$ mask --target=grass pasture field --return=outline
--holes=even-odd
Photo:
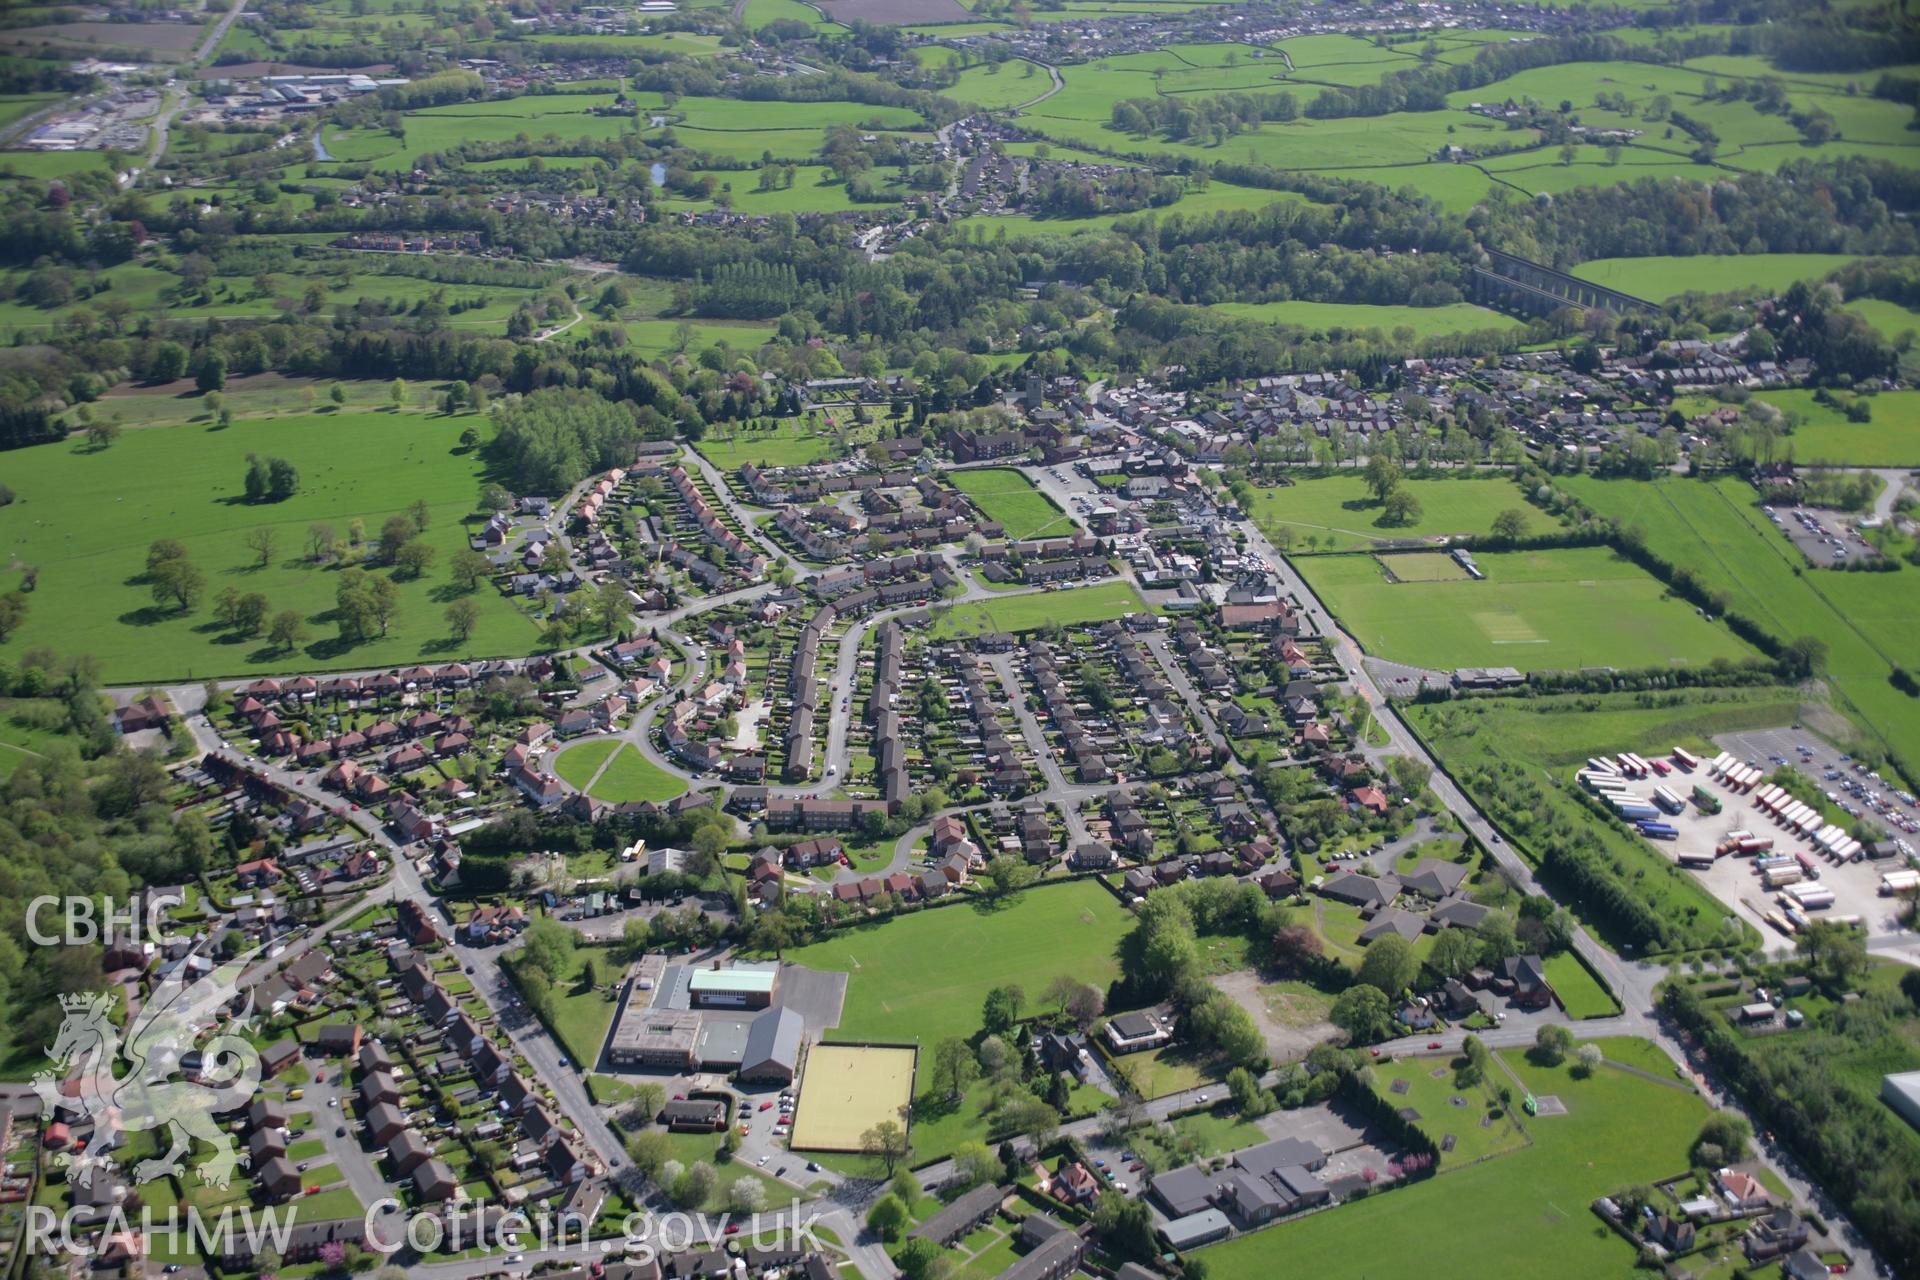
[[[1815,400],[1813,392],[1805,390],[1764,391],[1754,397],[1802,420],[1789,437],[1795,460],[1803,465],[1821,463],[1871,467],[1920,467],[1920,390],[1882,392],[1870,398],[1871,422],[1850,422],[1841,410]],[[1696,413],[1714,406],[1711,399],[1690,401],[1684,412]]]
[[[76,440],[17,450],[8,455],[7,479],[19,499],[0,510],[0,555],[15,568],[5,576],[11,588],[22,564],[40,570],[27,618],[0,652],[14,654],[40,646],[95,655],[106,682],[134,682],[288,670],[325,670],[529,652],[537,636],[532,621],[489,585],[472,594],[481,616],[469,640],[454,642],[441,616],[452,591],[445,568],[468,538],[461,521],[471,514],[483,474],[483,462],[457,443],[467,426],[489,431],[489,419],[389,412],[346,412],[238,421],[231,427],[191,425],[128,431],[100,453]],[[419,580],[400,581],[400,607],[387,636],[350,646],[339,641],[333,617],[338,567],[313,565],[303,554],[310,524],[327,523],[343,539],[356,519],[377,539],[381,523],[418,500],[426,502],[430,521],[424,538],[438,554]],[[289,653],[227,633],[209,617],[214,596],[227,587],[266,595],[274,612],[294,608],[304,617],[312,638]],[[144,576],[147,546],[157,538],[179,539],[207,581],[204,596],[189,614],[156,603]],[[299,471],[300,491],[281,503],[247,504],[241,491],[249,453],[288,459]],[[273,529],[278,540],[265,568],[244,540],[251,530]]]
[[[1283,325],[1291,325],[1321,333],[1375,329],[1390,335],[1404,328],[1421,338],[1489,330],[1508,331],[1524,328],[1519,320],[1467,302],[1435,307],[1393,306],[1292,301],[1269,303],[1217,303],[1210,309],[1225,315]]]
[[[947,478],[978,507],[986,517],[1004,525],[1006,538],[1013,541],[1069,535],[1075,527],[1073,520],[1032,484],[1022,472],[1009,468],[954,470]]]
[[[1401,485],[1419,501],[1420,518],[1402,527],[1381,524],[1381,510],[1358,473],[1338,473],[1302,480],[1292,485],[1257,489],[1252,517],[1269,538],[1292,538],[1296,548],[1311,538],[1315,547],[1341,551],[1365,546],[1379,540],[1403,540],[1488,533],[1500,512],[1525,506],[1517,489],[1507,479],[1406,479]]]
[[[1692,292],[1717,293],[1747,290],[1780,292],[1798,280],[1814,280],[1856,259],[1859,255],[1806,253],[1777,254],[1670,256],[1598,259],[1574,266],[1570,275],[1657,302]]]
[[[1667,596],[1663,585],[1604,547],[1550,551],[1477,554],[1485,580],[1390,582],[1374,556],[1309,557],[1296,562],[1316,592],[1371,655],[1441,671],[1470,666],[1512,666],[1525,670],[1696,665],[1718,657],[1743,658],[1754,652],[1724,627],[1704,621],[1692,608]]]
[[[784,953],[787,963],[850,974],[838,1035],[841,1039],[912,1043],[927,1051],[944,1036],[970,1036],[980,1028],[984,998],[996,986],[1013,982],[1036,994],[1055,976],[1066,973],[1103,989],[1118,973],[1116,950],[1130,920],[1112,893],[1090,880],[1035,888],[995,903],[963,903],[842,930],[822,941]],[[936,956],[966,956],[966,964],[929,965],[925,959]],[[811,1059],[806,1070],[811,1077],[819,1063]]]
[[[1120,580],[1064,589],[1058,592],[1030,591],[987,600],[965,601],[938,607],[932,634],[935,639],[997,631],[1022,632],[1035,630],[1057,623],[1061,625],[1110,620],[1132,612],[1147,612],[1147,603],[1129,581]]]
[[[1850,717],[1910,761],[1920,760],[1920,701],[1890,691],[1887,682],[1893,667],[1920,667],[1920,620],[1913,619],[1914,593],[1876,580],[1886,575],[1806,572],[1804,558],[1764,519],[1750,486],[1732,478],[1710,481],[1613,482],[1580,477],[1558,482],[1602,516],[1614,516],[1643,530],[1648,548],[1673,563],[1690,565],[1709,589],[1726,593],[1730,611],[1744,615],[1783,640],[1809,634],[1821,638],[1828,647],[1824,676]]]
[[[1593,1198],[1686,1170],[1688,1148],[1710,1109],[1691,1089],[1604,1066],[1586,1079],[1576,1079],[1570,1065],[1541,1068],[1520,1051],[1503,1051],[1493,1079],[1517,1078],[1523,1092],[1559,1097],[1567,1114],[1521,1120],[1531,1144],[1463,1168],[1447,1171],[1414,1185],[1377,1193],[1329,1212],[1313,1214],[1197,1252],[1214,1280],[1267,1280],[1277,1257],[1287,1258],[1289,1273],[1367,1276],[1374,1280],[1421,1280],[1438,1275],[1551,1275],[1561,1280],[1618,1280],[1634,1270],[1634,1250],[1588,1211]],[[1456,1230],[1461,1205],[1474,1205],[1475,1230]],[[1602,1040],[1602,1052],[1629,1054],[1643,1046]]]
[[[809,1050],[792,1132],[791,1149],[856,1153],[861,1149],[861,1134],[882,1120],[896,1120],[912,1100],[917,1053],[912,1047],[818,1043]]]

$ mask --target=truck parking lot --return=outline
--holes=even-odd
[[[1806,893],[1821,905],[1798,910],[1802,918],[1812,920],[1854,917],[1870,936],[1898,935],[1897,898],[1880,895],[1882,876],[1910,865],[1910,853],[1902,849],[1896,856],[1835,863],[1812,840],[1779,821],[1756,802],[1766,783],[1744,791],[1710,775],[1708,756],[1691,773],[1673,767],[1671,758],[1657,751],[1644,756],[1670,767],[1669,774],[1624,779],[1628,792],[1651,801],[1656,787],[1663,787],[1687,801],[1679,813],[1661,812],[1658,821],[1674,831],[1673,838],[1650,839],[1654,847],[1701,879],[1711,893],[1762,933],[1768,951],[1792,950],[1793,927],[1786,908],[1800,908],[1790,892]],[[1716,743],[1766,776],[1790,767],[1865,814],[1867,794],[1881,797],[1871,817],[1901,839],[1916,809],[1891,793],[1879,790],[1867,771],[1853,772],[1853,763],[1808,733],[1785,729],[1728,735]],[[1771,841],[1770,848],[1715,856],[1740,832],[1751,833],[1754,843]],[[1719,800],[1722,811],[1708,814],[1691,795],[1697,785]],[[1775,879],[1801,882],[1769,888],[1763,874],[1770,864],[1782,867]],[[1862,793],[1860,804],[1840,788],[1843,779],[1856,781]],[[1791,866],[1767,860],[1796,859]]]

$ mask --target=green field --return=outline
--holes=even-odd
[[[1391,336],[1408,329],[1417,339],[1488,330],[1510,331],[1524,328],[1520,321],[1489,309],[1465,303],[1434,307],[1389,306],[1292,301],[1269,303],[1218,303],[1211,309],[1229,316],[1295,326],[1322,333],[1376,329]]]
[[[1825,463],[1875,467],[1920,467],[1920,391],[1886,391],[1870,398],[1871,422],[1851,423],[1840,409],[1816,401],[1811,390],[1783,390],[1758,393],[1754,397],[1802,420],[1785,441],[1800,464]],[[1691,415],[1715,407],[1714,402],[1705,398],[1687,401],[1682,410]]]
[[[643,801],[662,802],[684,793],[688,788],[684,781],[650,763],[633,743],[623,743],[592,787],[590,793],[593,797],[611,804],[634,803]]]
[[[618,740],[601,738],[582,742],[564,748],[553,758],[553,771],[563,781],[576,790],[584,790],[617,748],[622,745]]]
[[[1920,312],[1895,303],[1873,298],[1851,300],[1844,304],[1846,310],[1862,317],[1884,338],[1891,342],[1905,333],[1920,335]]]
[[[108,682],[191,679],[281,670],[327,670],[529,652],[537,635],[532,621],[489,586],[475,592],[480,621],[465,643],[452,641],[442,615],[448,595],[447,564],[467,542],[461,521],[472,512],[482,475],[482,461],[460,448],[458,437],[469,425],[488,430],[485,418],[352,412],[235,423],[231,428],[181,426],[127,431],[104,453],[74,442],[44,445],[8,454],[7,479],[19,500],[0,509],[0,550],[11,563],[40,569],[28,618],[0,652],[14,655],[39,646],[95,655]],[[401,606],[387,636],[351,646],[341,644],[332,620],[338,569],[311,566],[301,554],[310,524],[328,522],[343,539],[355,518],[376,538],[383,522],[418,500],[426,502],[431,516],[425,539],[438,550],[436,562],[420,580],[400,583]],[[274,610],[299,609],[312,638],[292,653],[274,652],[263,639],[229,638],[209,618],[212,599],[227,586],[266,595]],[[190,615],[157,605],[143,579],[147,544],[162,536],[179,539],[207,581],[204,598]],[[299,469],[301,489],[285,502],[250,505],[241,497],[249,453],[287,458]],[[249,530],[274,528],[279,540],[270,565],[261,569],[243,540]]]
[[[1568,1015],[1576,1019],[1610,1017],[1621,1012],[1621,1005],[1594,976],[1572,951],[1554,954],[1544,962],[1547,979],[1562,1002]]]
[[[932,637],[943,638],[996,631],[1025,632],[1053,625],[1064,625],[1113,619],[1128,613],[1147,611],[1147,604],[1130,582],[1122,580],[1066,589],[1058,592],[1032,591],[991,600],[967,601],[937,607]]]
[[[1441,671],[1468,666],[1511,666],[1525,670],[1700,665],[1713,659],[1750,657],[1754,652],[1730,632],[1699,617],[1691,607],[1668,597],[1662,584],[1604,547],[1475,555],[1486,580],[1389,583],[1375,558],[1359,556],[1305,558],[1297,562],[1317,594],[1371,655]]]
[[[1347,550],[1367,545],[1375,541],[1487,534],[1500,512],[1526,506],[1511,481],[1503,479],[1406,479],[1401,485],[1420,502],[1421,517],[1406,525],[1383,525],[1381,511],[1358,472],[1306,479],[1289,486],[1257,489],[1252,517],[1269,539],[1285,539],[1290,529],[1294,546]]]
[[[1691,292],[1716,293],[1748,290],[1778,292],[1801,280],[1813,280],[1858,259],[1858,255],[1838,254],[1778,254],[1671,256],[1599,259],[1579,264],[1570,272],[1577,277],[1657,302]]]
[[[835,443],[832,435],[815,433],[798,419],[774,419],[771,431],[753,430],[730,424],[710,428],[695,447],[718,469],[729,474],[748,463],[761,467],[803,466],[824,460],[831,455]]]
[[[1452,1150],[1443,1150],[1439,1158],[1442,1171],[1452,1170],[1473,1161],[1524,1147],[1528,1139],[1512,1109],[1501,1106],[1489,1083],[1462,1086],[1456,1078],[1455,1066],[1465,1059],[1421,1055],[1383,1064],[1375,1069],[1376,1091],[1396,1109],[1410,1108],[1419,1114],[1418,1125],[1438,1146],[1445,1147],[1449,1138],[1453,1140]]]
[[[1038,538],[1069,536],[1076,527],[1073,520],[1032,484],[1022,472],[1009,468],[954,470],[947,475],[955,487],[968,496],[987,518],[1003,524],[1006,539],[1017,541]]]
[[[788,963],[851,974],[841,1021],[834,1033],[837,1040],[917,1044],[922,1048],[920,1088],[927,1088],[931,1067],[929,1050],[941,1037],[968,1037],[980,1029],[984,998],[991,989],[1011,981],[1035,998],[1052,977],[1065,973],[1102,989],[1118,973],[1116,949],[1129,919],[1112,894],[1094,882],[1031,889],[997,905],[956,905],[844,930],[823,941],[784,954]],[[964,964],[927,964],[928,957],[967,957]]]
[[[1498,1054],[1505,1070],[1494,1074],[1500,1084],[1511,1071],[1523,1090],[1562,1099],[1567,1115],[1522,1120],[1532,1145],[1464,1168],[1200,1251],[1212,1280],[1268,1280],[1277,1257],[1285,1257],[1289,1273],[1369,1277],[1373,1280],[1418,1280],[1453,1275],[1553,1276],[1561,1280],[1618,1280],[1633,1273],[1634,1251],[1593,1216],[1587,1206],[1597,1196],[1686,1171],[1688,1148],[1709,1108],[1692,1092],[1604,1066],[1587,1080],[1575,1080],[1569,1067],[1537,1068],[1519,1051]],[[1463,1211],[1472,1217],[1472,1230],[1460,1230]]]
[[[1920,701],[1897,693],[1886,684],[1893,666],[1920,667],[1920,623],[1914,592],[1872,581],[1882,574],[1806,573],[1804,558],[1759,514],[1753,489],[1738,480],[1634,482],[1604,481],[1581,477],[1558,481],[1594,510],[1642,528],[1649,548],[1673,563],[1689,565],[1708,588],[1726,593],[1730,611],[1741,613],[1784,640],[1806,635],[1819,637],[1827,646],[1826,677],[1848,715],[1909,761],[1920,761]]]

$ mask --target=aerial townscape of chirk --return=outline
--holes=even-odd
[[[0,1280],[1784,1280],[1920,1277],[1920,15],[1905,0],[10,0],[0,36]]]

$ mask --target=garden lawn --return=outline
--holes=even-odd
[[[1586,1080],[1575,1080],[1567,1066],[1540,1069],[1517,1052],[1498,1055],[1528,1091],[1560,1097],[1568,1114],[1524,1121],[1534,1145],[1457,1171],[1445,1172],[1412,1186],[1377,1192],[1365,1199],[1198,1252],[1213,1280],[1267,1280],[1275,1258],[1286,1257],[1288,1273],[1365,1276],[1373,1280],[1419,1280],[1442,1275],[1552,1275],[1558,1280],[1617,1279],[1633,1273],[1635,1252],[1587,1209],[1595,1197],[1685,1171],[1688,1147],[1709,1110],[1697,1095],[1604,1067]],[[1460,1230],[1462,1212],[1471,1214],[1472,1230]]]
[[[1306,479],[1289,486],[1256,489],[1252,517],[1271,540],[1292,537],[1295,550],[1314,537],[1326,549],[1351,549],[1376,541],[1490,533],[1494,519],[1504,510],[1520,509],[1528,513],[1529,524],[1538,531],[1548,519],[1528,509],[1517,487],[1506,479],[1405,479],[1401,486],[1420,503],[1420,518],[1400,526],[1381,524],[1381,510],[1359,474],[1338,474]]]
[[[1008,467],[953,471],[947,475],[957,489],[968,496],[987,518],[1004,524],[1006,539],[1018,541],[1036,538],[1069,536],[1076,527],[1072,519],[1032,484],[1022,472]]]
[[[183,426],[127,431],[105,452],[64,441],[10,452],[6,479],[19,498],[0,510],[0,559],[40,570],[28,617],[0,652],[15,655],[35,646],[95,656],[105,682],[128,683],[293,670],[312,671],[530,653],[537,636],[533,623],[489,584],[471,594],[481,616],[468,641],[454,641],[442,616],[453,589],[446,567],[468,538],[461,521],[472,512],[482,479],[482,461],[460,447],[458,436],[468,427],[489,431],[488,419],[386,411],[239,421],[230,428]],[[307,530],[314,522],[328,523],[341,538],[357,518],[372,539],[388,517],[403,513],[417,499],[428,504],[427,540],[438,556],[421,580],[400,582],[400,608],[387,636],[352,645],[341,641],[333,617],[338,567],[315,567],[303,557]],[[210,617],[214,596],[228,587],[266,595],[273,612],[296,609],[312,637],[292,652],[226,634]],[[148,544],[158,538],[178,538],[207,581],[202,601],[188,614],[156,603],[144,578]],[[281,503],[248,504],[241,495],[248,453],[287,458],[299,471],[300,491]],[[265,569],[243,541],[248,530],[273,528],[278,543]]]
[[[1583,263],[1571,269],[1574,276],[1658,303],[1688,292],[1717,293],[1743,291],[1779,292],[1797,281],[1817,279],[1861,256],[1845,254],[1787,253],[1775,254],[1669,256],[1599,259]]]
[[[1035,630],[1058,623],[1063,626],[1118,618],[1127,613],[1147,611],[1148,606],[1134,587],[1127,581],[1112,581],[1055,592],[1033,591],[989,600],[969,601],[938,607],[932,634],[935,639],[997,631],[1020,632]]]
[[[1664,585],[1606,548],[1578,548],[1537,552],[1482,553],[1476,557],[1485,580],[1390,583],[1375,558],[1362,556],[1306,557],[1296,562],[1317,593],[1371,655],[1440,671],[1469,666],[1510,666],[1525,670],[1700,665],[1718,657],[1747,658],[1755,652],[1724,626],[1706,621],[1691,607],[1667,596]]]
[[[960,904],[926,910],[880,923],[844,929],[826,940],[784,954],[789,963],[849,973],[848,991],[835,1040],[917,1044],[922,1048],[917,1089],[929,1088],[933,1044],[947,1036],[969,1037],[980,1029],[984,999],[995,986],[1016,982],[1028,993],[1029,1007],[1053,977],[1065,974],[1102,989],[1118,974],[1116,950],[1130,919],[1110,892],[1088,880],[1031,889],[995,904]],[[965,957],[964,963],[928,964],[927,957]]]
[[[623,743],[592,787],[590,795],[611,804],[645,801],[663,802],[684,793],[687,789],[685,781],[648,762],[633,743]]]
[[[1568,1016],[1577,1019],[1610,1017],[1621,1013],[1621,1006],[1573,952],[1567,951],[1550,956],[1545,962],[1545,970],[1548,981],[1564,1005]]]
[[[1349,331],[1374,329],[1390,335],[1405,327],[1418,339],[1487,330],[1510,331],[1524,328],[1520,321],[1489,309],[1466,303],[1427,307],[1289,301],[1268,303],[1217,303],[1212,309],[1224,315],[1298,327],[1323,333],[1338,329]]]

